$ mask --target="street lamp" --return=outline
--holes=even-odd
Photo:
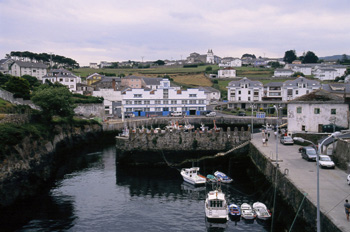
[[[321,153],[321,148],[325,142],[329,140],[329,139],[333,139],[337,137],[340,133],[338,132],[334,132],[336,133],[332,133],[331,136],[325,139],[320,143],[318,145],[316,158],[317,170],[317,232],[321,232],[320,221],[320,199],[319,182],[319,156]],[[306,142],[311,143],[316,149],[316,146],[312,141],[304,139],[300,137],[294,137],[292,140],[302,142],[300,143]]]
[[[251,115],[251,138],[253,138],[253,110],[255,106],[255,104],[254,103],[250,103],[251,109],[252,110]]]
[[[279,112],[280,106],[277,107],[275,104],[274,107],[277,113],[276,126],[276,142],[275,140],[276,144],[276,164],[277,168],[279,167],[278,160],[278,139],[279,137],[278,128]]]

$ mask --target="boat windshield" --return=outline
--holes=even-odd
[[[222,207],[223,207],[223,202],[220,200],[211,200],[210,203],[210,207],[219,207],[217,208]]]

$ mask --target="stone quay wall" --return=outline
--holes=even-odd
[[[184,130],[172,130],[174,131],[167,130],[163,131],[159,130],[150,130],[148,134],[146,130],[136,130],[135,132],[131,132],[128,139],[120,138],[116,137],[116,145],[119,150],[128,151],[136,150],[140,151],[155,150],[173,150],[182,151],[197,150],[206,151],[210,150],[223,151],[228,150],[238,145],[250,140],[250,132],[243,129],[243,128],[239,131],[237,127],[232,130],[229,126],[226,131],[221,130],[217,132],[213,130],[207,131],[201,131],[198,129],[194,131],[185,132]]]
[[[338,139],[337,143],[336,141],[336,146],[335,153],[332,158],[339,168],[347,171],[347,173],[350,173],[350,139]]]

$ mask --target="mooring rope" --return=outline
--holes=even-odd
[[[230,150],[223,153],[224,152],[220,152],[213,156],[204,156],[198,159],[187,159],[180,163],[176,164],[172,164],[166,160],[166,159],[163,152],[162,151],[163,157],[168,166],[172,167],[176,166],[180,166],[186,163],[191,162],[196,162],[201,161],[207,159],[211,159],[219,157],[225,156],[230,153],[247,145],[251,142],[249,141],[247,141],[231,149]]]

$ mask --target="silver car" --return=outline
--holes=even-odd
[[[280,140],[281,144],[287,145],[288,144],[293,145],[294,143],[294,139],[293,141],[292,137],[288,136],[284,136],[283,138],[282,136]]]
[[[333,169],[335,168],[335,164],[334,163],[329,156],[325,155],[319,155],[319,163],[321,168],[333,168]]]

